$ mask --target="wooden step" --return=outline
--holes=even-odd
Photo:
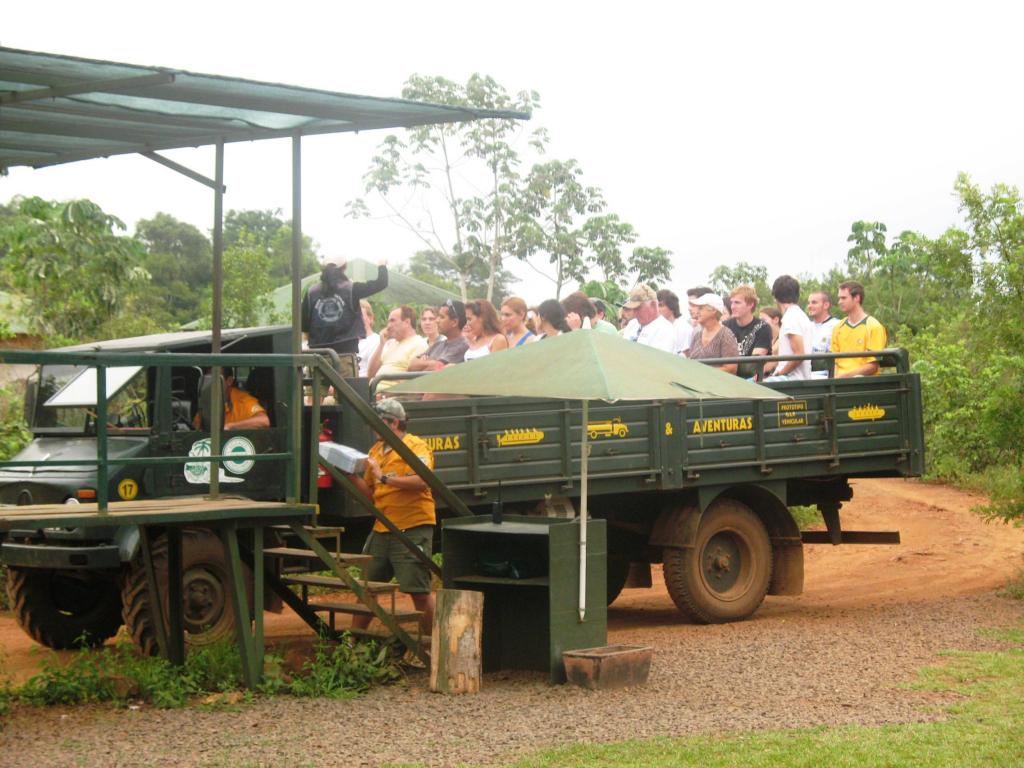
[[[319,556],[314,551],[302,548],[284,547],[264,548],[264,554],[279,557],[303,558],[314,560],[320,560]],[[362,566],[372,561],[374,556],[358,553],[336,553],[329,553],[342,564],[350,566]]]
[[[347,584],[341,579],[336,577],[323,576],[308,574],[292,575],[283,576],[281,581],[287,584],[330,587],[340,590],[348,590]],[[358,584],[370,593],[394,593],[398,588],[398,583],[367,581],[358,578]]]
[[[352,615],[365,615],[374,616],[373,611],[367,606],[360,603],[340,602],[319,602],[315,603],[309,603],[309,607],[315,611],[328,611],[332,613],[342,613]],[[413,610],[397,610],[389,613],[399,623],[411,622],[419,619],[423,615],[421,611]]]
[[[303,527],[306,531],[319,537],[332,537],[344,533],[346,529],[342,526],[322,526],[304,525]],[[286,532],[291,532],[291,526],[284,524],[276,524],[268,527],[274,530]]]

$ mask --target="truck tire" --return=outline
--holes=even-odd
[[[665,581],[669,594],[680,611],[695,621],[703,623],[720,623],[741,620],[753,614],[763,601],[771,579],[772,561],[770,541],[763,523],[749,507],[735,500],[722,499],[713,503],[703,515],[698,528],[694,546],[685,548],[665,548],[663,557]]]
[[[222,543],[215,533],[207,529],[184,529],[182,539],[182,561],[185,641],[189,646],[203,646],[234,636],[236,623],[230,595],[230,583]],[[156,655],[159,649],[151,613],[152,607],[141,555],[133,561],[124,585],[123,598],[123,615],[124,623],[137,647],[146,655]],[[160,594],[166,600],[168,579],[167,568],[167,538],[161,535],[152,544],[152,557]],[[161,608],[166,626],[168,612],[165,604]]]
[[[7,584],[9,598],[19,624],[25,632],[42,645],[58,650],[99,646],[116,634],[121,624],[121,598],[117,575],[75,570],[12,567],[8,569]]]

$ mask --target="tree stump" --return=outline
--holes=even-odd
[[[432,691],[450,694],[474,693],[480,690],[482,670],[482,639],[483,593],[475,591],[442,589],[437,591],[434,626],[432,631],[430,687]]]

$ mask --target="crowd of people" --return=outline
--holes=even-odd
[[[787,274],[777,278],[771,288],[771,302],[764,305],[752,286],[742,284],[723,297],[705,285],[687,289],[685,312],[680,297],[670,289],[655,290],[642,284],[635,287],[613,315],[607,302],[577,291],[561,300],[549,299],[531,308],[521,297],[507,297],[498,308],[484,298],[467,302],[451,299],[438,307],[424,307],[419,314],[405,304],[391,310],[385,326],[377,333],[372,305],[364,298],[388,286],[387,266],[381,262],[376,280],[355,284],[345,278],[344,265],[326,265],[319,284],[312,287],[303,302],[303,322],[311,347],[330,347],[342,354],[353,354],[353,370],[362,376],[375,377],[405,372],[430,371],[571,332],[586,330],[619,335],[625,339],[696,360],[703,360],[725,372],[754,380],[775,381],[828,377],[830,369],[837,378],[878,374],[878,358],[865,354],[886,348],[886,329],[864,310],[864,287],[854,280],[841,283],[836,291],[841,318],[832,314],[832,293],[820,290],[812,292],[801,306],[799,281]],[[766,356],[800,356],[828,352],[863,353],[850,357],[719,363],[720,359]],[[384,378],[377,387],[383,392],[394,383]]]

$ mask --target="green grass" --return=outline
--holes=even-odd
[[[879,727],[846,727],[754,732],[674,740],[665,738],[646,741],[628,741],[605,745],[579,745],[546,750],[514,764],[514,768],[564,768],[588,766],[664,768],[682,766],[720,767],[851,768],[904,767],[957,768],[976,766],[1017,768],[1024,764],[1024,628],[997,634],[1016,646],[1012,650],[987,653],[950,652],[946,665],[921,671],[915,688],[956,693],[965,699],[947,708],[943,721]]]
[[[1000,596],[1018,600],[1024,600],[1024,570],[1021,570],[999,593]]]
[[[790,506],[789,510],[798,526],[801,530],[805,530],[815,525],[821,524],[823,520],[816,506]]]

